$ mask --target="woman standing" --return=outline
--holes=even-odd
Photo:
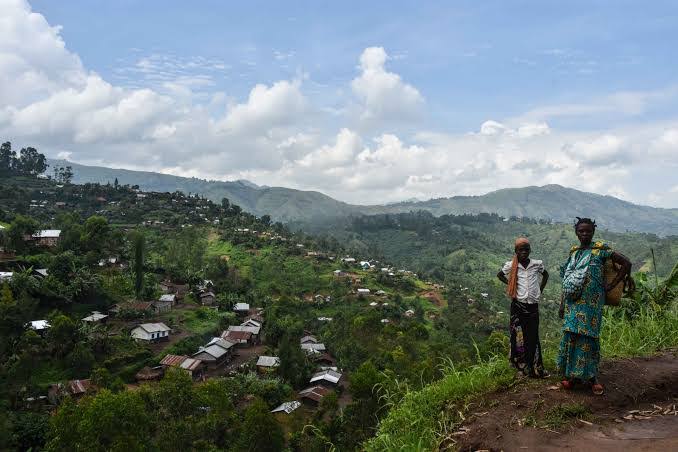
[[[562,295],[559,316],[564,319],[562,339],[557,364],[559,372],[564,378],[562,384],[565,389],[571,389],[576,381],[590,382],[594,394],[602,396],[604,389],[597,378],[600,355],[600,345],[599,338],[606,293],[622,281],[626,282],[630,278],[631,264],[628,258],[619,253],[613,251],[603,242],[592,242],[596,227],[595,221],[588,218],[576,218],[575,231],[580,244],[571,248],[568,260],[561,269],[562,283]],[[623,268],[609,285],[605,285],[604,272],[604,264],[608,258]]]

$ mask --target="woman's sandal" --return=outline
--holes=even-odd
[[[604,386],[598,383],[594,383],[596,384],[592,384],[592,391],[594,395],[598,395],[599,396],[604,394]]]
[[[574,386],[573,382],[569,380],[562,380],[561,383],[562,387],[567,390],[569,390],[573,388]]]

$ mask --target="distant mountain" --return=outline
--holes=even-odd
[[[267,214],[277,221],[303,220],[308,221],[323,218],[359,214],[359,208],[336,200],[319,192],[295,190],[287,188],[260,186],[246,180],[230,181],[211,181],[195,178],[189,178],[151,172],[82,165],[63,160],[48,160],[50,167],[71,165],[74,175],[73,182],[80,184],[90,182],[113,183],[116,178],[121,185],[136,185],[146,191],[198,193],[216,202],[220,202],[222,198],[228,198],[230,202],[238,205],[245,210],[259,216]]]
[[[178,191],[198,193],[218,203],[224,197],[246,210],[257,215],[269,214],[274,220],[286,222],[292,221],[305,223],[352,215],[407,212],[421,210],[429,211],[435,215],[473,213],[496,213],[505,217],[517,216],[543,219],[566,223],[572,222],[575,216],[591,216],[604,228],[615,231],[635,231],[656,233],[660,235],[678,235],[678,209],[664,209],[638,205],[612,197],[589,193],[557,185],[504,189],[477,196],[458,196],[420,201],[409,201],[386,205],[364,206],[347,204],[315,191],[304,191],[286,188],[261,186],[242,180],[233,182],[215,181],[181,177],[157,173],[81,165],[61,160],[50,160],[52,166],[69,165],[73,167],[75,183],[97,182],[102,183],[113,182],[116,176],[120,184],[138,185],[145,191]]]

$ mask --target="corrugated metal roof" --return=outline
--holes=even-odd
[[[327,395],[332,391],[322,386],[314,386],[303,390],[299,392],[299,397],[306,398],[319,402]]]
[[[205,353],[215,359],[219,359],[227,353],[227,350],[217,345],[211,345],[206,347],[202,347],[199,351],[194,354],[193,356],[203,353]]]
[[[224,339],[219,337],[214,337],[206,344],[206,348],[208,346],[215,345],[219,346],[227,350],[235,345],[233,342]]]
[[[301,402],[297,401],[291,401],[289,402],[285,402],[283,403],[279,406],[271,411],[271,413],[282,412],[289,414],[301,406]]]
[[[47,320],[35,320],[30,322],[30,328],[37,331],[37,330],[41,330],[49,328],[51,326]]]
[[[247,303],[236,303],[233,309],[236,311],[248,311],[250,308],[249,304]]]
[[[327,381],[334,384],[338,383],[342,376],[342,374],[336,371],[328,369],[317,373],[312,376],[310,380],[311,383],[317,382],[322,380]]]
[[[222,333],[221,338],[223,339],[236,341],[236,343],[245,342],[251,340],[252,333],[248,331],[226,331]]]
[[[232,325],[228,327],[228,331],[248,331],[255,335],[259,334],[262,327],[258,326],[247,326],[243,325],[235,326],[237,325]]]
[[[300,339],[300,343],[302,344],[307,343],[317,343],[319,342],[317,338],[311,335],[306,335]]]
[[[165,294],[160,296],[159,301],[164,302],[174,302],[176,298],[176,295],[174,294]]]
[[[202,360],[193,358],[189,358],[187,357],[180,365],[181,368],[186,370],[193,371],[199,368],[202,364]]]
[[[183,355],[177,355],[167,354],[160,362],[161,365],[172,366],[178,366],[187,359],[188,359],[188,357]]]
[[[278,367],[280,364],[280,359],[279,357],[269,356],[259,356],[256,366],[267,367]]]
[[[80,394],[84,393],[88,391],[92,385],[89,379],[83,380],[72,380],[68,382],[67,387],[68,392],[72,394]]]
[[[61,235],[61,230],[41,230],[34,234],[33,235],[34,238],[57,238]]]
[[[326,349],[325,345],[322,343],[304,343],[300,345],[303,350],[312,351],[325,351]]]
[[[147,323],[143,324],[138,325],[147,332],[149,333],[165,331],[170,331],[172,330],[168,326],[163,323]]]

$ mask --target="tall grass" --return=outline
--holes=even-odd
[[[514,372],[503,357],[493,357],[459,371],[451,362],[444,367],[442,379],[427,386],[420,390],[408,392],[399,403],[390,411],[388,416],[380,423],[377,435],[364,446],[367,451],[400,450],[430,450],[460,419],[464,401],[471,396],[494,390],[511,382]]]
[[[417,391],[407,392],[399,403],[394,406],[380,424],[376,436],[364,444],[367,451],[414,451],[435,450],[462,419],[463,406],[471,397],[505,387],[512,382],[515,374],[504,356],[495,357],[459,371],[451,364],[446,366],[442,379]],[[649,306],[641,307],[630,320],[623,309],[610,309],[606,311],[601,334],[602,359],[648,355],[662,349],[678,345],[678,303],[672,302],[659,311]],[[548,367],[554,368],[560,337],[547,334],[542,341],[545,361]]]

